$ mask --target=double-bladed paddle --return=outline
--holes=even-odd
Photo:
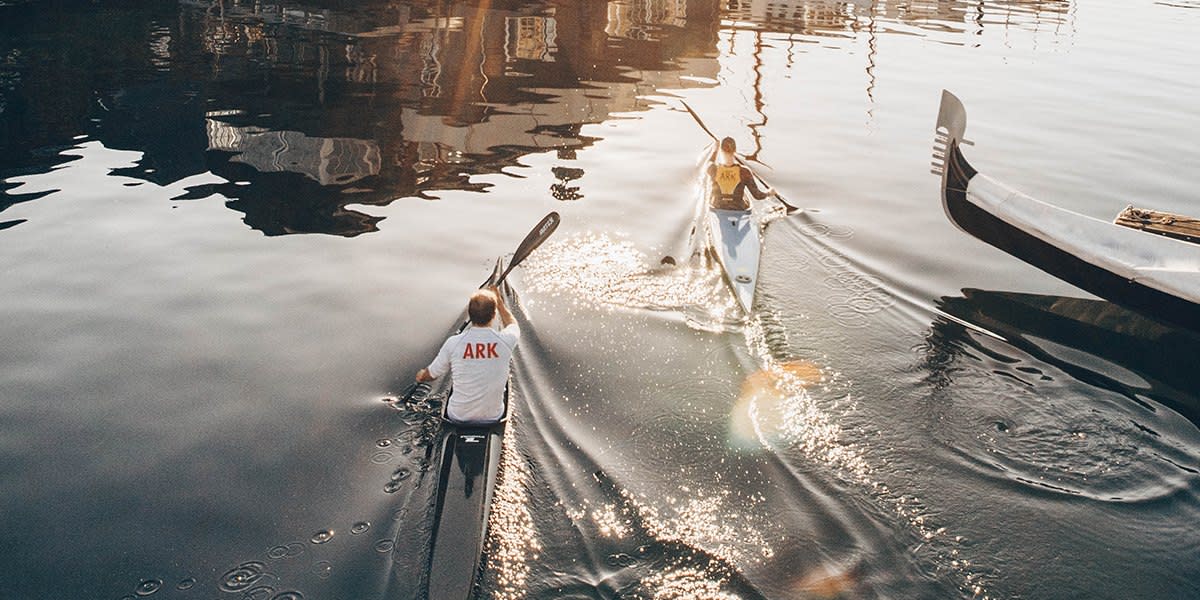
[[[697,113],[685,102],[680,102],[706,134],[708,134],[715,142],[720,143],[719,138],[709,130]],[[786,207],[788,214],[803,209],[792,205],[786,201],[777,190],[774,193],[775,198]],[[758,183],[766,187],[770,187],[755,173],[751,170],[752,175]]]

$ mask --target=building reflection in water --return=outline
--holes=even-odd
[[[1069,21],[1072,4],[1069,0],[982,0],[975,2],[952,0],[891,1],[887,0],[728,0],[722,13],[723,28],[758,28],[775,32],[804,34],[818,36],[844,36],[861,30],[869,23],[877,23],[882,26],[878,33],[913,33],[912,29],[917,29],[926,37],[938,42],[964,44],[963,34],[974,34],[986,27],[1011,28],[1034,31],[1049,29],[1057,34],[1058,28]]]
[[[681,71],[677,59],[710,54],[715,44],[715,8],[708,2],[689,1],[618,3],[415,2],[402,6],[378,2],[318,9],[293,3],[205,2],[183,0],[182,29],[201,38],[200,47],[210,58],[218,93],[213,93],[206,125],[211,170],[249,184],[219,190],[237,200],[231,207],[273,202],[277,205],[259,212],[277,220],[300,219],[288,206],[297,196],[249,197],[269,179],[298,174],[323,187],[315,192],[337,200],[336,206],[386,204],[403,197],[436,198],[442,190],[486,191],[488,184],[473,181],[474,176],[502,171],[530,152],[555,152],[559,160],[569,160],[596,140],[579,134],[585,124],[600,123],[614,114],[647,109],[646,95],[660,88],[698,85],[680,77],[712,77],[716,64],[700,63],[712,72]],[[248,213],[247,222],[265,231],[292,231],[292,226],[253,222]],[[553,198],[579,199],[579,191],[546,190]],[[704,20],[688,23],[688,4],[704,5],[693,12]]]
[[[485,191],[489,186],[477,177],[518,165],[523,154],[551,152],[565,162],[596,141],[580,134],[585,126],[649,107],[647,98],[662,89],[715,85],[720,47],[750,29],[760,82],[763,34],[803,40],[807,36],[868,40],[866,91],[872,95],[877,34],[891,31],[920,34],[940,43],[968,44],[981,27],[1035,29],[1069,19],[1071,3],[1059,0],[1017,2],[766,0],[460,1],[299,1],[182,0],[177,4],[143,3],[119,12],[43,7],[23,19],[45,23],[49,12],[115,33],[103,50],[65,26],[39,35],[51,41],[14,36],[0,68],[0,125],[7,172],[47,169],[66,160],[37,150],[69,145],[84,121],[94,125],[86,132],[109,147],[143,152],[137,167],[119,173],[165,185],[208,170],[239,183],[196,190],[188,197],[220,192],[245,213],[249,226],[270,233],[301,231],[351,235],[371,230],[376,219],[355,217],[352,221],[372,224],[357,232],[344,219],[346,204],[384,205],[402,198],[435,198],[444,190]],[[1,206],[20,200],[0,180]],[[550,195],[576,199],[587,194],[563,187]],[[293,187],[315,197],[301,202],[294,191]],[[761,89],[755,103],[763,124]],[[57,46],[76,51],[50,53]]]
[[[287,171],[302,174],[323,185],[346,185],[379,173],[381,160],[379,146],[372,141],[347,138],[329,138],[311,137],[299,132],[266,130],[252,126],[238,127],[209,117],[206,122],[210,150],[219,150],[235,153],[231,161],[246,164],[263,173]]]

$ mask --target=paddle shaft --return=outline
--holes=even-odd
[[[684,107],[706,134],[708,134],[715,142],[719,144],[719,140],[704,123],[697,113],[685,102],[681,101]],[[788,212],[796,211],[801,209],[787,202],[777,190],[774,193],[775,198],[787,208]],[[771,187],[751,169],[752,177],[761,185],[765,187]]]

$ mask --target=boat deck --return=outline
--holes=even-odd
[[[1136,208],[1131,205],[1124,209],[1114,220],[1115,224],[1193,243],[1200,243],[1200,219],[1181,215],[1148,209]]]

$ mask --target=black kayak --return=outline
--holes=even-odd
[[[415,394],[441,396],[443,400],[440,442],[441,453],[433,514],[433,522],[423,596],[429,600],[463,600],[476,597],[476,589],[487,533],[491,502],[498,476],[503,440],[510,410],[509,386],[505,388],[504,411],[500,421],[492,423],[460,423],[449,418],[445,413],[450,393],[449,376],[435,383],[436,389],[422,383],[408,393],[410,402]],[[494,272],[484,285],[490,285],[504,272],[504,261],[498,258]],[[512,289],[505,284],[499,288],[508,303],[513,301]],[[469,322],[464,320],[455,333],[463,331]]]
[[[428,596],[429,600],[460,600],[474,597],[486,537],[492,497],[497,479],[508,413],[508,392],[506,388],[505,399],[505,416],[500,422],[486,425],[460,424],[443,418],[444,432],[429,567]]]

